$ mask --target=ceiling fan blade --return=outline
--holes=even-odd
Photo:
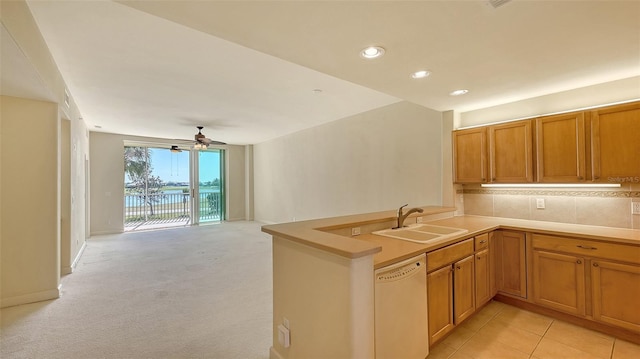
[[[210,144],[217,145],[226,145],[227,143],[219,141],[208,140],[210,141]]]
[[[212,143],[213,142],[212,140],[205,137],[203,137],[199,139],[198,142],[200,142],[206,145],[208,145]]]

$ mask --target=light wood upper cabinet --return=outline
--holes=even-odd
[[[640,183],[640,101],[588,110],[541,117],[533,120],[524,120],[457,131],[453,132],[454,183],[522,183],[535,182],[542,183],[578,183],[588,181],[607,183]]]
[[[490,126],[488,127],[489,149],[490,177],[490,182],[499,183],[520,183],[533,182],[532,145],[532,138],[531,121],[526,120]]]
[[[537,182],[550,183],[574,183],[584,181],[586,176],[585,137],[585,121],[583,111],[544,117],[536,119],[536,159],[537,169],[536,178]]]
[[[487,151],[486,138],[486,128],[472,128],[474,129],[462,130],[453,132],[453,158],[454,182],[459,183],[483,183],[487,182],[487,162],[486,155]]]
[[[626,104],[597,109],[590,111],[591,132],[592,179],[597,182],[612,183],[629,182],[640,183],[640,102]]]
[[[454,182],[459,183],[512,183],[533,182],[532,145],[532,130],[531,121],[527,120],[497,125],[456,131],[453,132],[453,140]]]

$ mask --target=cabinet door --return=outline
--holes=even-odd
[[[451,265],[445,267],[430,273],[427,276],[428,312],[429,342],[431,345],[440,339],[453,329],[454,324],[453,319],[453,278]]]
[[[490,182],[515,183],[520,183],[533,182],[532,147],[532,138],[531,121],[520,121],[498,125],[489,126],[489,153],[490,175]]]
[[[454,183],[483,183],[487,182],[486,139],[486,128],[474,128],[474,129],[455,131],[453,133],[453,159]]]
[[[495,241],[496,232],[491,232],[488,237],[489,241],[489,267],[490,289],[490,297],[493,298],[497,294],[496,275],[496,267],[497,259],[496,252],[497,254],[496,245],[496,239]]]
[[[635,331],[640,332],[640,291],[640,266],[621,264],[604,261],[593,261],[591,269],[592,285],[593,316],[595,320],[610,324]]]
[[[583,316],[585,315],[585,301],[586,297],[585,288],[585,268],[584,259],[576,256],[533,250],[533,257],[532,275],[533,285],[533,299],[535,303],[572,314]]]
[[[569,182],[573,183],[585,180],[586,170],[585,147],[585,125],[583,112],[572,113],[550,116],[536,119],[536,147],[537,181],[557,183],[562,182]]]
[[[454,324],[459,324],[468,317],[475,311],[475,300],[474,283],[475,279],[474,270],[474,256],[472,255],[454,263]]]
[[[500,231],[496,231],[495,239],[496,255],[496,282],[497,290],[505,294],[526,298],[526,281],[525,234],[521,232]]]
[[[594,181],[612,183],[629,182],[640,183],[640,102],[615,106],[595,110],[590,113],[591,117],[592,174]]]
[[[491,278],[489,249],[485,249],[475,254],[475,279],[476,307],[479,307],[487,302],[492,298],[492,294],[490,276]]]

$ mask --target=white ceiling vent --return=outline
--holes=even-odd
[[[489,0],[489,4],[494,8],[497,8],[511,1],[512,0]]]

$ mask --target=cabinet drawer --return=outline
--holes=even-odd
[[[583,239],[560,237],[547,235],[533,234],[533,247],[539,249],[544,249],[568,253],[577,254],[583,256],[609,259],[627,262],[640,264],[640,247],[629,245],[620,244],[595,241]]]
[[[483,234],[482,234],[475,237],[475,249],[476,251],[484,249],[488,247],[489,238],[487,233]]]
[[[464,241],[427,253],[427,272],[441,267],[472,254],[474,251],[474,239],[471,238]]]

